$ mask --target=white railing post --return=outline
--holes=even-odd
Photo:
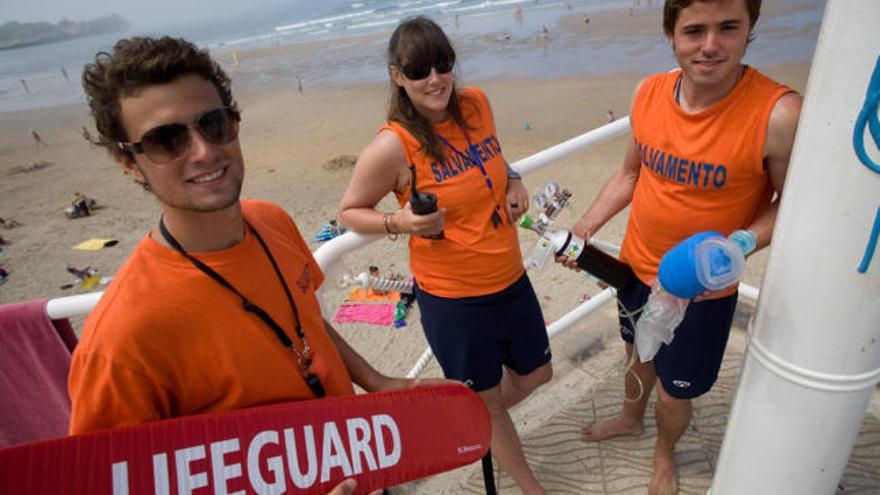
[[[854,124],[864,104],[869,81],[880,51],[880,5],[875,1],[829,1],[826,5],[800,121],[757,310],[750,327],[750,338],[712,486],[712,495],[765,494],[821,495],[836,493],[880,374],[880,260],[876,253],[869,269],[863,274],[857,270],[865,254],[880,199],[880,176],[861,164],[854,150]],[[877,148],[869,133],[863,130],[868,153],[877,160]],[[877,107],[870,109],[876,120]]]

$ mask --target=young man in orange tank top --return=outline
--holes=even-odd
[[[240,116],[227,75],[207,52],[182,39],[137,37],[118,41],[111,53],[101,53],[84,69],[84,88],[99,134],[98,141],[133,180],[155,196],[163,215],[119,271],[86,322],[81,339],[73,355],[69,383],[72,406],[70,433],[79,434],[189,415],[226,411],[265,404],[353,394],[352,381],[371,392],[416,386],[415,380],[388,377],[373,369],[323,318],[314,292],[324,278],[293,220],[280,207],[264,201],[239,199],[245,167],[238,137]],[[349,478],[326,495],[348,495],[355,492],[356,482]]]
[[[712,229],[728,234],[739,228],[753,232],[758,250],[770,242],[800,112],[801,96],[741,63],[760,11],[760,0],[666,0],[663,19],[664,30],[681,70],[647,77],[637,87],[632,112],[633,135],[622,166],[605,185],[594,202],[572,229],[586,240],[631,202],[632,209],[620,257],[632,265],[637,277],[618,294],[619,303],[631,311],[642,307],[651,289],[646,285],[656,276],[661,254],[693,233]],[[584,441],[597,441],[620,435],[640,436],[651,388],[657,388],[656,416],[657,426],[653,473],[648,494],[676,494],[678,490],[673,450],[692,416],[691,399],[708,392],[717,377],[736,303],[736,286],[695,297],[671,344],[663,346],[650,363],[636,363],[633,369],[644,387],[628,374],[626,382],[626,397],[639,399],[625,402],[618,416],[585,426],[582,431]],[[629,357],[633,352],[632,323],[621,317],[621,331]]]

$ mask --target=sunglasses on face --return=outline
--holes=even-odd
[[[193,128],[209,143],[216,145],[228,144],[236,139],[239,129],[240,113],[234,109],[229,107],[220,107],[200,114],[195,117],[192,124],[176,123],[163,124],[146,131],[139,142],[131,143],[118,142],[119,149],[134,154],[144,154],[152,161],[159,164],[168,163],[184,155],[190,148],[192,139],[188,129]]]
[[[444,59],[436,60],[432,62],[406,63],[401,66],[401,70],[408,80],[421,80],[429,77],[432,67],[436,70],[438,74],[446,74],[452,71],[455,61],[454,59]]]

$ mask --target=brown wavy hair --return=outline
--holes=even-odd
[[[448,38],[440,27],[428,18],[418,16],[404,20],[395,30],[390,39],[388,49],[388,65],[401,68],[406,62],[447,59],[455,61],[455,52]],[[445,161],[447,155],[443,145],[437,137],[431,123],[417,111],[404,88],[397,85],[391,80],[390,99],[387,120],[401,123],[418,141],[426,154],[439,161]],[[464,128],[469,128],[463,116],[460,99],[454,82],[447,110],[448,114],[456,123]]]
[[[129,140],[121,120],[121,100],[148,86],[169,83],[182,76],[194,74],[204,78],[215,87],[224,105],[237,109],[237,105],[232,96],[230,79],[218,64],[212,60],[207,50],[200,50],[194,44],[181,38],[165,37],[134,37],[120,40],[114,45],[112,53],[102,52],[97,53],[93,62],[86,65],[82,77],[82,83],[99,136],[92,143],[104,147],[115,157],[124,152],[117,147],[117,143]]]
[[[708,2],[714,0],[666,0],[663,11],[663,25],[664,31],[667,36],[673,36],[675,25],[682,10],[686,9],[695,2]],[[749,42],[753,41],[754,37],[752,31],[755,26],[760,14],[762,0],[744,0],[749,17],[750,24],[749,27]]]

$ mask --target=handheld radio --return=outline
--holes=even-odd
[[[437,201],[437,196],[433,193],[417,191],[415,184],[416,180],[415,169],[414,165],[410,165],[411,175],[411,180],[410,184],[411,192],[409,201],[411,206],[412,212],[417,215],[423,215],[436,212],[438,208]],[[446,238],[442,230],[440,233],[423,237],[431,239],[440,240]]]

